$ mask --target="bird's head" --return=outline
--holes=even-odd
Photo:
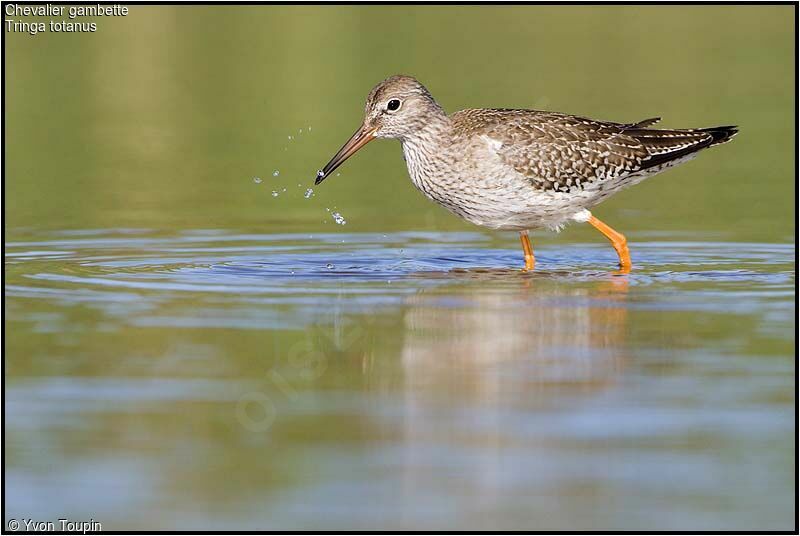
[[[364,118],[360,127],[331,160],[317,175],[315,184],[319,184],[347,159],[374,138],[386,138],[405,139],[420,131],[435,117],[443,116],[444,112],[424,86],[411,76],[395,75],[381,82],[370,91],[366,101]]]

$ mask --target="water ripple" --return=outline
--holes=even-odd
[[[514,288],[522,284],[543,288],[606,283],[638,288],[641,297],[650,292],[662,295],[656,303],[645,299],[629,301],[627,307],[729,311],[750,310],[776,299],[782,303],[793,292],[795,248],[790,244],[764,244],[719,242],[633,242],[634,270],[630,275],[616,274],[614,253],[606,244],[562,244],[537,249],[537,272],[524,274],[516,241],[509,240],[507,247],[497,247],[497,237],[480,233],[426,233],[237,234],[218,230],[192,230],[169,236],[158,236],[144,230],[122,230],[115,232],[62,232],[38,241],[8,242],[5,257],[9,277],[6,294],[13,298],[47,299],[92,304],[118,316],[127,309],[141,313],[128,321],[140,325],[165,324],[251,328],[301,326],[320,318],[314,307],[331,300],[353,310],[393,307],[406,296],[427,288],[477,284],[491,289]],[[227,310],[201,315],[194,313],[147,316],[151,303],[180,300],[185,296],[208,304],[223,299]],[[255,303],[288,305],[305,312],[287,321],[257,317],[254,321],[248,311]],[[231,314],[231,304],[239,304],[243,314]]]

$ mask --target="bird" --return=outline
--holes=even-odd
[[[610,196],[647,178],[692,159],[704,149],[728,142],[739,132],[737,126],[685,129],[651,129],[661,118],[655,117],[631,123],[617,123],[550,111],[502,108],[465,109],[448,115],[423,84],[412,76],[394,75],[377,84],[368,94],[362,124],[315,177],[315,186],[320,183],[357,151],[376,138],[399,139],[411,181],[425,196],[470,223],[494,230],[519,232],[526,272],[535,269],[535,258],[529,235],[531,229],[559,230],[571,222],[589,223],[608,239],[618,255],[620,272],[629,273],[632,265],[626,237],[594,216],[590,210]]]

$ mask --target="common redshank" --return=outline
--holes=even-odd
[[[525,270],[534,270],[535,260],[527,230],[538,228],[558,230],[571,221],[588,222],[609,240],[618,254],[621,271],[627,272],[632,268],[626,237],[592,215],[589,209],[621,190],[695,157],[700,150],[729,141],[738,132],[735,126],[689,129],[651,129],[661,118],[653,118],[633,123],[614,123],[554,112],[519,109],[466,109],[448,115],[420,82],[410,76],[396,75],[381,82],[368,94],[362,125],[317,175],[315,184],[319,184],[359,149],[375,138],[399,138],[412,183],[426,196],[471,223],[492,229],[518,231],[524,252]]]

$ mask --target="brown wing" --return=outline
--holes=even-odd
[[[494,109],[490,110],[464,110],[453,115],[458,131],[471,135],[482,135],[491,139],[497,154],[506,163],[531,180],[532,184],[542,189],[564,191],[582,189],[593,182],[626,176],[673,161],[706,147],[726,141],[736,133],[735,127],[719,127],[712,129],[684,130],[658,130],[645,128],[659,120],[655,118],[629,124],[599,121],[559,113],[525,110]]]

